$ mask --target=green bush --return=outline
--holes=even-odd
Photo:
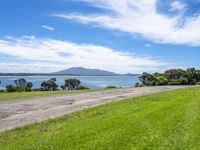
[[[105,89],[114,89],[118,87],[115,86],[109,86],[105,87]]]
[[[155,77],[155,85],[168,85],[168,81],[169,82],[167,78],[163,76],[159,76]]]
[[[139,87],[144,87],[146,85],[142,84],[139,84],[138,88]]]
[[[135,87],[139,87],[140,83],[135,83]]]
[[[27,82],[25,86],[25,91],[31,91],[31,90],[33,86],[34,85],[30,82]]]
[[[0,94],[1,93],[5,92],[5,90],[0,90]]]
[[[79,89],[80,90],[89,90],[90,88],[84,86],[80,86]]]
[[[26,91],[24,87],[17,86],[16,88],[15,86],[16,91],[19,92],[25,92]]]
[[[178,79],[171,79],[170,81],[170,85],[187,85],[188,83],[188,79],[186,78],[182,78]]]
[[[9,92],[16,92],[17,91],[16,87],[12,85],[8,85],[7,87],[6,85],[6,91]]]

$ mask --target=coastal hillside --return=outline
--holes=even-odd
[[[64,70],[53,73],[56,74],[64,74],[79,75],[84,75],[99,76],[111,76],[118,75],[118,74],[111,72],[103,70],[95,69],[89,69],[81,67],[74,67],[72,68],[71,68]]]

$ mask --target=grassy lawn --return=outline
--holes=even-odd
[[[200,87],[197,88],[176,90],[162,93],[139,97],[122,101],[116,103],[112,103],[82,111],[56,119],[47,121],[41,123],[35,124],[5,132],[0,133],[0,149],[5,150],[44,150],[48,149],[57,150],[67,149],[71,150],[76,149],[114,149],[112,150],[148,149],[200,149]]]

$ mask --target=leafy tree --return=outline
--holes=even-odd
[[[186,71],[188,75],[188,78],[189,84],[193,85],[197,84],[198,81],[199,83],[200,79],[200,70],[196,70],[195,68],[188,68]]]
[[[49,91],[49,83],[47,81],[43,81],[41,84],[41,88],[42,87],[47,91]]]
[[[155,85],[168,85],[169,80],[167,80],[169,79],[164,76],[158,76],[156,77],[155,78]]]
[[[30,82],[27,82],[25,87],[26,91],[31,91],[31,90],[33,86],[34,85]]]
[[[17,80],[14,80],[14,84],[15,83],[17,87],[23,87],[24,88],[26,84],[26,80],[23,78],[21,78]]]
[[[143,73],[139,79],[140,79],[141,83],[147,86],[167,85],[194,85],[199,83],[200,81],[200,70],[198,70],[194,68],[188,68],[187,70],[179,69],[171,69],[167,70],[163,73],[157,73],[151,74],[147,73]],[[138,86],[138,85],[139,84],[135,85]]]
[[[80,80],[74,79],[66,79],[65,82],[65,87],[69,90],[78,90],[80,88],[80,84],[81,84]]]
[[[53,91],[57,90],[58,86],[56,83],[56,78],[53,78],[47,81],[43,81],[41,84],[41,88],[42,87],[47,91]]]
[[[145,72],[139,77],[139,79],[142,83],[143,84],[147,86],[154,86],[155,84],[155,80],[153,79],[155,79],[153,75]]]
[[[185,77],[187,77],[187,72],[185,70],[179,69],[171,69],[166,71],[163,73],[171,79],[179,79]]]

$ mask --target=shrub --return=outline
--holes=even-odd
[[[188,79],[183,77],[184,78],[180,78],[180,80],[179,78],[181,85],[187,85],[188,83]]]
[[[90,88],[84,86],[80,86],[79,89],[80,90],[89,90]]]
[[[159,77],[155,77],[155,85],[168,85],[168,81],[169,82],[167,78],[163,76],[157,76]]]
[[[144,87],[146,85],[142,84],[139,84],[139,87]]]
[[[76,79],[66,79],[65,82],[65,87],[69,90],[78,90],[80,88],[80,84],[81,84],[80,80]]]
[[[60,87],[63,91],[66,90],[66,86],[65,85],[61,85]]]
[[[188,79],[186,78],[182,78],[178,79],[171,79],[170,81],[170,85],[187,85],[188,83]]]
[[[136,82],[138,83],[135,83],[135,87],[139,87],[140,83]]]
[[[1,93],[5,92],[5,90],[0,90],[0,94]]]
[[[115,86],[109,86],[105,87],[105,89],[114,89],[118,87]]]
[[[9,92],[16,92],[17,91],[16,87],[12,85],[8,85],[7,87],[6,85],[6,91]]]
[[[23,87],[18,86],[14,88],[17,90],[15,91],[20,92],[24,92],[25,90],[25,88]]]
[[[31,89],[33,86],[34,85],[30,82],[27,82],[25,86],[25,90],[27,91],[31,91]]]

